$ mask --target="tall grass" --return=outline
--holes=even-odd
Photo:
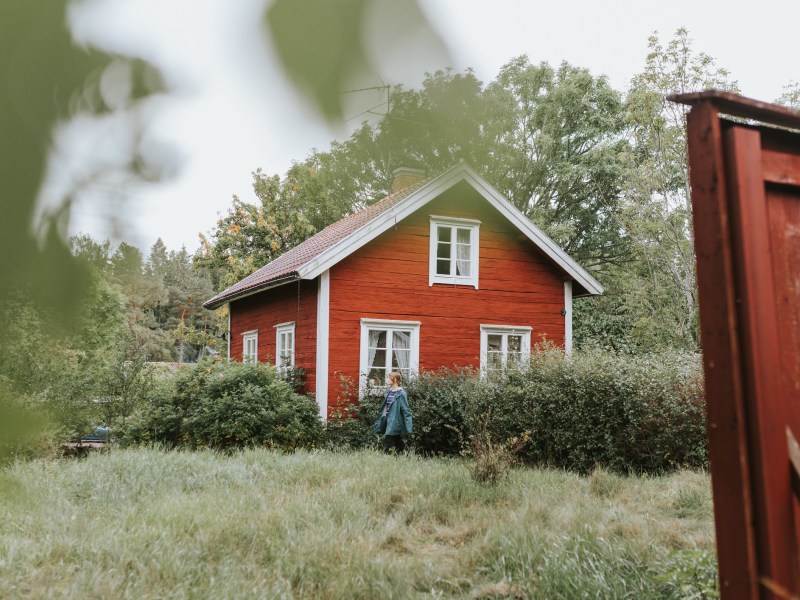
[[[589,478],[557,471],[517,470],[497,486],[476,484],[463,460],[384,456],[373,452],[277,454],[254,449],[230,457],[210,452],[189,453],[139,449],[74,461],[18,463],[6,471],[0,508],[0,598],[414,598],[431,597],[486,598],[654,598],[687,597],[674,575],[683,554],[714,551],[709,481],[705,473],[683,472],[659,478],[623,477],[596,470]]]

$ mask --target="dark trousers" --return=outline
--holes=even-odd
[[[386,454],[393,452],[403,452],[405,448],[405,444],[401,435],[383,435],[383,450]]]

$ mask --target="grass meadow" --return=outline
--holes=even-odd
[[[554,470],[515,469],[494,487],[473,481],[466,460],[387,456],[371,451],[356,453],[302,452],[286,455],[254,449],[231,455],[138,449],[73,460],[21,462],[0,473],[0,598],[693,598],[714,597],[713,519],[709,477],[704,473],[685,471],[662,477],[624,477],[600,471],[586,477]]]

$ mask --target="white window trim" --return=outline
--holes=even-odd
[[[280,368],[280,359],[283,349],[281,346],[281,335],[287,333],[292,333],[292,347],[290,368],[295,367],[296,340],[295,329],[295,322],[284,322],[286,323],[281,323],[274,326],[276,333],[276,349],[275,364]]]
[[[369,346],[368,329],[411,330],[411,350],[409,360],[409,370],[413,376],[419,373],[419,346],[421,321],[384,320],[361,318],[361,325],[359,379],[359,389],[362,396],[367,386],[367,376],[369,368],[368,362]]]
[[[479,231],[481,222],[477,220],[430,215],[429,273],[429,287],[436,283],[454,285],[469,285],[478,290],[479,284],[479,276],[478,272],[479,260]],[[437,275],[436,270],[437,264],[438,226],[446,226],[467,228],[471,230],[470,258],[471,268],[470,277],[461,277],[454,275],[449,276]],[[455,260],[451,255],[451,261]]]
[[[487,324],[482,324],[480,327],[480,369],[482,377],[486,375],[488,363],[488,334],[495,334],[505,335],[510,334],[522,335],[522,359],[523,363],[527,362],[530,358],[532,326],[514,326]],[[503,358],[503,366],[505,367],[506,356],[504,353]]]
[[[255,353],[253,357],[253,362],[256,363],[258,362],[258,330],[251,330],[242,333],[242,362],[245,362],[245,350],[247,343],[247,339],[254,339]]]

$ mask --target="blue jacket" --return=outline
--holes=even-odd
[[[387,415],[387,426],[384,435],[399,435],[412,433],[413,429],[412,415],[409,407],[407,394],[404,389],[398,388],[394,401],[389,408]],[[384,394],[384,401],[379,412],[378,416],[379,420],[386,406],[389,389]]]

